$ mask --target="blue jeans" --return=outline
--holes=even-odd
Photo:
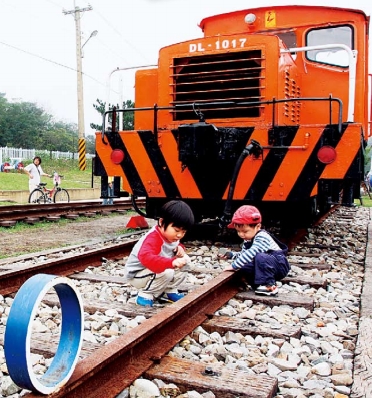
[[[270,286],[274,285],[276,281],[279,281],[285,277],[286,277],[290,270],[290,266],[286,255],[280,250],[278,251],[270,251],[266,253],[258,253],[252,262],[244,266],[240,271],[247,282],[254,289],[260,285]]]
[[[114,190],[113,186],[108,186],[108,188],[107,192],[108,198],[104,198],[103,201],[103,205],[112,205],[113,203]]]

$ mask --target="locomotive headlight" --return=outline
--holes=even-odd
[[[244,20],[246,24],[252,24],[254,23],[256,19],[256,15],[252,13],[250,13],[245,16]]]
[[[329,164],[334,162],[337,156],[337,152],[336,151],[333,147],[325,145],[318,150],[317,157],[320,162],[325,164]]]
[[[110,157],[112,162],[115,164],[119,164],[123,161],[124,157],[124,153],[123,151],[119,149],[114,149],[116,150],[113,150]]]

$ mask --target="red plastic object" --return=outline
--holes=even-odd
[[[138,228],[142,229],[147,228],[149,228],[149,226],[146,220],[143,216],[138,215],[136,216],[132,216],[128,222],[126,226],[126,228],[134,228],[134,229]]]

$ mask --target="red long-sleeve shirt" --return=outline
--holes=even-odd
[[[125,265],[125,278],[132,279],[137,272],[147,268],[154,273],[160,273],[169,268],[173,268],[172,263],[175,258],[175,251],[179,245],[181,245],[179,241],[173,242],[169,242],[164,239],[158,226],[155,226],[140,239],[133,248]]]

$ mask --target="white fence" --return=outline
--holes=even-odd
[[[25,159],[27,160],[32,159],[37,155],[44,156],[50,156],[50,151],[44,150],[27,149],[19,148],[0,147],[0,164],[7,162],[11,164],[21,161]],[[69,159],[78,159],[78,153],[53,151],[51,153],[53,158],[58,159],[62,158]],[[91,158],[94,156],[91,154],[86,154],[86,158]]]

